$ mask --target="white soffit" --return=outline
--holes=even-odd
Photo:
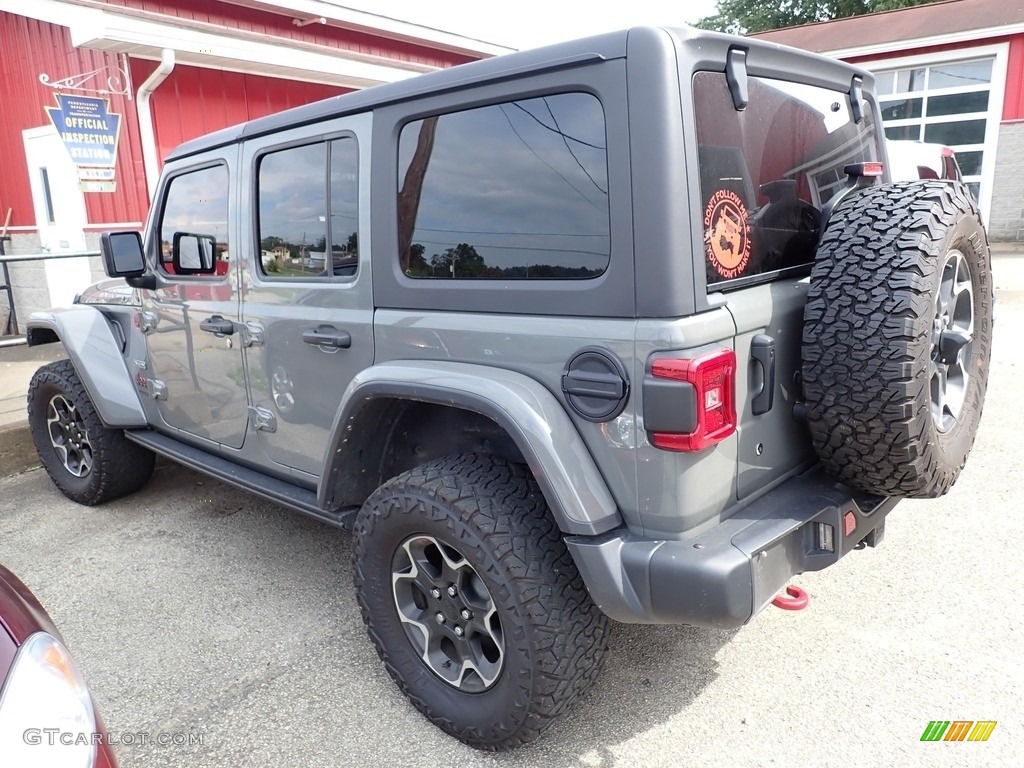
[[[136,57],[159,60],[163,48],[173,49],[180,64],[329,84],[349,88],[360,88],[404,79],[436,68],[410,62],[387,62],[383,59],[305,43],[295,44],[242,30],[234,30],[186,21],[179,25],[119,14],[112,7],[102,8],[57,0],[33,0],[29,3],[12,0],[0,0],[0,10],[69,28],[73,46],[123,53]],[[211,32],[195,28],[199,26],[210,26]]]
[[[281,15],[291,15],[302,20],[322,18],[338,26],[400,41],[427,43],[433,48],[460,53],[494,56],[512,52],[516,49],[424,26],[320,0],[221,0],[235,5],[267,11]]]

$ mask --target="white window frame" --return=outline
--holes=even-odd
[[[988,108],[987,112],[965,113],[964,119],[975,119],[983,115],[986,120],[985,143],[963,147],[963,151],[982,150],[983,156],[980,183],[979,205],[984,221],[989,221],[999,135],[1005,97],[1009,43],[1000,43],[991,45],[961,48],[924,54],[859,62],[857,63],[873,72],[925,67],[993,57],[993,61]],[[909,123],[950,122],[949,115],[933,121],[923,116],[905,121]],[[940,94],[961,92],[956,88],[936,90]],[[904,121],[892,121],[882,125],[897,125]],[[964,88],[964,92],[976,89]],[[912,92],[907,97],[914,97]]]

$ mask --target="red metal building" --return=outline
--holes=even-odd
[[[887,136],[892,139],[915,140],[945,144],[955,148],[966,179],[975,191],[993,241],[1024,242],[1024,0],[950,0],[921,6],[762,33],[758,38],[815,51],[856,63],[875,72]]]
[[[340,93],[505,52],[506,48],[314,0],[0,0],[0,147],[0,227],[7,220],[7,254],[95,250],[100,230],[141,227],[148,211],[149,193],[159,173],[161,160],[176,144],[216,129]],[[10,265],[19,313],[65,301],[98,274],[97,261],[67,260]],[[0,293],[0,326],[4,318],[5,296]]]

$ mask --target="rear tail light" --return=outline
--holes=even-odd
[[[736,358],[733,350],[723,348],[696,358],[663,358],[653,361],[651,371],[653,378],[687,383],[693,387],[693,402],[696,407],[695,429],[687,433],[652,431],[650,435],[652,444],[661,449],[685,452],[699,451],[725,439],[734,433],[737,425],[735,403]]]
[[[876,161],[848,164],[844,168],[844,173],[855,178],[870,177],[881,177],[884,172],[884,164]]]

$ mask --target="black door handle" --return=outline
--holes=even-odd
[[[230,320],[218,315],[214,316],[200,322],[200,330],[220,335],[231,335],[235,333],[235,324]]]
[[[302,341],[305,343],[318,346],[323,346],[346,349],[351,347],[351,336],[349,332],[337,329],[333,326],[329,325],[321,325],[314,329],[305,331],[302,335]]]
[[[759,415],[769,412],[773,406],[775,386],[776,353],[774,338],[759,333],[751,342],[751,358],[761,366],[763,382],[760,391],[752,398],[751,405],[752,415]]]

